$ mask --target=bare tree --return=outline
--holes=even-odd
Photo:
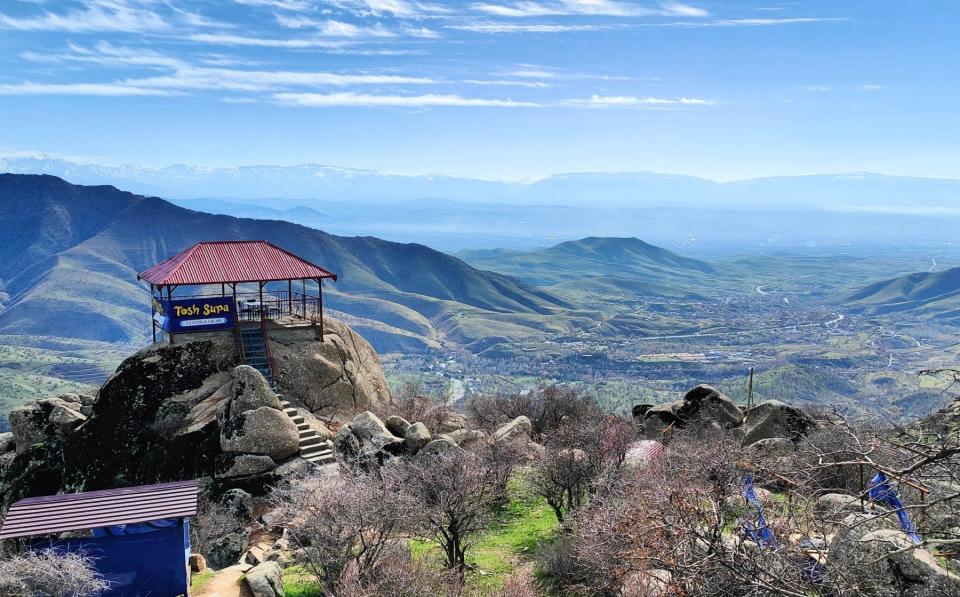
[[[0,560],[0,594],[11,597],[33,597],[37,595],[50,595],[56,597],[96,594],[108,588],[108,583],[94,570],[92,560],[84,554],[76,553],[63,553],[52,550],[29,552]]]
[[[596,488],[596,482],[602,474],[615,470],[623,461],[627,449],[635,434],[633,426],[613,415],[608,417],[566,422],[556,429],[545,434],[545,453],[534,463],[531,477],[533,488],[544,497],[555,513],[559,522],[564,523],[566,514],[585,504]]]
[[[466,554],[477,534],[489,526],[496,504],[502,501],[505,482],[513,465],[508,459],[491,457],[491,453],[477,452],[449,452],[426,458],[417,458],[398,465],[392,471],[401,482],[405,491],[413,500],[409,516],[415,525],[413,531],[416,535],[435,543],[443,550],[447,566],[462,575],[466,567]]]
[[[372,472],[367,473],[345,467],[338,478],[331,478],[318,473],[295,479],[273,490],[272,499],[278,520],[289,531],[291,543],[300,549],[305,564],[323,583],[326,594],[336,595],[348,583],[358,587],[377,582],[376,571],[390,553],[397,539],[403,535],[411,512],[416,510],[406,495],[396,483],[399,477]]]
[[[602,418],[603,413],[593,399],[572,389],[554,385],[549,385],[528,393],[501,394],[490,396],[475,396],[468,402],[468,412],[479,427],[491,429],[522,415],[529,418],[532,424],[532,437],[537,440],[546,432],[559,428],[563,423],[571,421],[584,421],[591,418]]]

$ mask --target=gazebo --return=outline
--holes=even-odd
[[[138,274],[137,279],[149,282],[152,300],[152,321],[153,341],[157,342],[157,329],[167,332],[172,343],[175,334],[227,330],[233,330],[239,335],[244,323],[266,326],[266,322],[288,318],[314,326],[319,325],[321,337],[323,333],[323,313],[322,280],[327,279],[338,280],[336,275],[267,241],[266,240],[201,242]],[[245,292],[237,288],[243,284],[256,285],[256,292]],[[185,294],[175,292],[185,287],[192,287],[196,290]],[[295,291],[294,282],[300,282],[300,289]],[[307,282],[316,283],[315,289],[308,287]]]

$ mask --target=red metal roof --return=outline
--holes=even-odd
[[[196,516],[198,485],[196,480],[100,491],[22,499],[10,507],[0,529],[0,539],[66,532],[171,518]]]
[[[159,286],[192,285],[328,278],[336,280],[336,275],[266,241],[221,241],[217,242],[200,242],[176,255],[140,273],[137,277]]]

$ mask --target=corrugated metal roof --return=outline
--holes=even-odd
[[[170,258],[140,273],[137,277],[159,286],[191,285],[327,278],[336,280],[338,276],[267,241],[219,241],[215,242],[200,242]]]
[[[0,539],[66,532],[169,518],[196,516],[198,485],[196,480],[153,485],[71,494],[29,498],[18,501],[10,507],[0,529]]]

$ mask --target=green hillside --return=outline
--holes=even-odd
[[[911,312],[923,318],[938,318],[956,321],[960,319],[960,268],[955,268],[940,272],[929,272],[915,273],[872,284],[850,295],[849,300],[854,307],[868,314],[878,314],[900,312]]]
[[[636,293],[658,296],[699,296],[698,287],[714,283],[722,277],[715,266],[706,262],[685,257],[635,238],[604,238],[590,237],[579,240],[564,242],[552,247],[532,252],[504,251],[472,251],[459,254],[477,268],[492,269],[517,278],[531,285],[546,287],[560,295],[577,297],[582,294],[595,293],[607,294]]]
[[[328,286],[328,307],[366,321],[378,350],[429,348],[448,343],[467,347],[494,332],[506,340],[540,335],[552,331],[572,332],[581,324],[567,313],[567,302],[545,291],[533,289],[506,276],[477,269],[460,260],[421,245],[393,243],[370,237],[341,237],[282,221],[243,219],[186,210],[159,199],[134,195],[109,187],[79,187],[50,176],[0,175],[0,208],[5,224],[0,234],[4,260],[0,260],[0,279],[7,295],[0,309],[0,333],[66,337],[119,342],[143,342],[150,330],[146,289],[136,282],[136,273],[200,240],[261,239],[272,241],[339,274],[341,282]]]

